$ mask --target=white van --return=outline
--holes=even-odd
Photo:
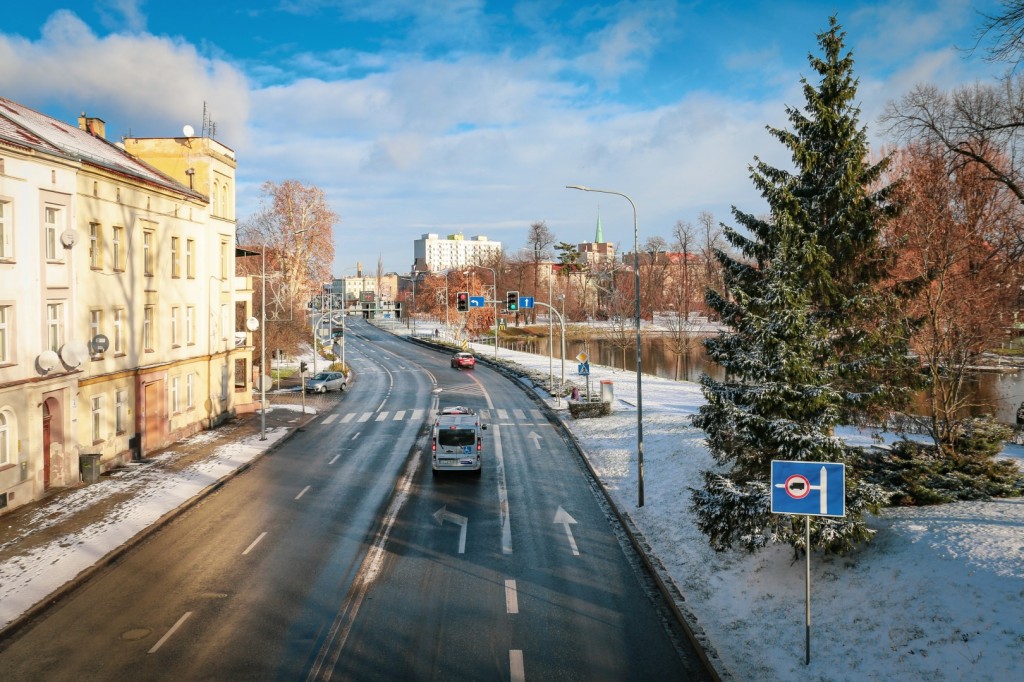
[[[486,424],[481,424],[479,418],[472,409],[457,406],[443,408],[438,414],[433,427],[432,440],[432,470],[435,475],[440,471],[472,471],[479,476],[481,472],[483,448],[482,431],[487,429]]]

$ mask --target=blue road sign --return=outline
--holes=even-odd
[[[775,460],[771,461],[771,513],[778,513],[841,517],[845,516],[845,465],[836,463],[788,461]]]
[[[469,308],[481,308],[485,307],[486,300],[484,296],[470,296],[469,299]]]
[[[590,367],[589,362],[586,362],[578,364],[578,375],[583,376],[588,376],[590,373]]]
[[[520,309],[529,309],[535,307],[535,297],[522,297],[522,295],[519,299],[519,305]]]

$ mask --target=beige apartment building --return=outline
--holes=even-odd
[[[243,323],[251,314],[251,285],[235,276],[234,159],[231,150],[208,138],[129,139],[117,145],[106,140],[103,120],[82,115],[75,127],[0,97],[0,513],[43,496],[49,489],[79,485],[82,462],[90,475],[150,454],[183,436],[211,426],[233,414],[254,408],[251,381],[252,340]]]

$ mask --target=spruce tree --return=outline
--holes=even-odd
[[[724,382],[702,377],[702,388],[707,402],[693,422],[706,431],[709,448],[720,468],[703,473],[704,487],[690,491],[698,525],[717,551],[739,546],[752,551],[774,542],[803,547],[802,518],[770,513],[770,462],[775,459],[846,463],[846,517],[814,519],[811,545],[832,552],[846,552],[871,537],[863,516],[886,502],[883,490],[860,479],[859,454],[834,436],[834,425],[898,405],[905,393],[897,389],[912,368],[906,352],[906,330],[900,319],[892,319],[894,294],[884,289],[892,257],[879,238],[881,228],[895,209],[885,188],[876,191],[886,163],[869,164],[866,131],[859,125],[852,55],[843,53],[845,36],[834,16],[828,30],[817,37],[824,57],[809,56],[810,66],[821,78],[815,86],[802,78],[805,109],[786,108],[792,130],[768,127],[769,132],[791,151],[793,170],[774,168],[755,157],[750,176],[769,206],[769,216],[762,219],[733,208],[733,216],[749,236],[726,225],[724,234],[740,257],[716,253],[723,268],[728,295],[708,292],[707,301],[730,330],[705,342],[710,356],[727,370]]]

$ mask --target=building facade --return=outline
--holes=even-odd
[[[434,233],[428,233],[414,241],[414,257],[413,272],[441,272],[477,264],[485,264],[491,262],[501,254],[501,243],[489,240],[486,236],[478,235],[467,239],[460,233],[448,235],[445,239]]]
[[[42,496],[50,488],[78,485],[83,458],[101,471],[137,459],[237,412],[252,409],[251,340],[243,325],[251,304],[251,289],[234,275],[235,237],[232,195],[234,163],[229,150],[211,140],[174,138],[143,144],[114,145],[106,140],[103,120],[82,116],[74,127],[7,100],[0,101],[0,272],[0,512]],[[180,178],[158,168],[159,149],[176,150],[187,159]],[[214,193],[213,181],[229,177],[227,194]]]

